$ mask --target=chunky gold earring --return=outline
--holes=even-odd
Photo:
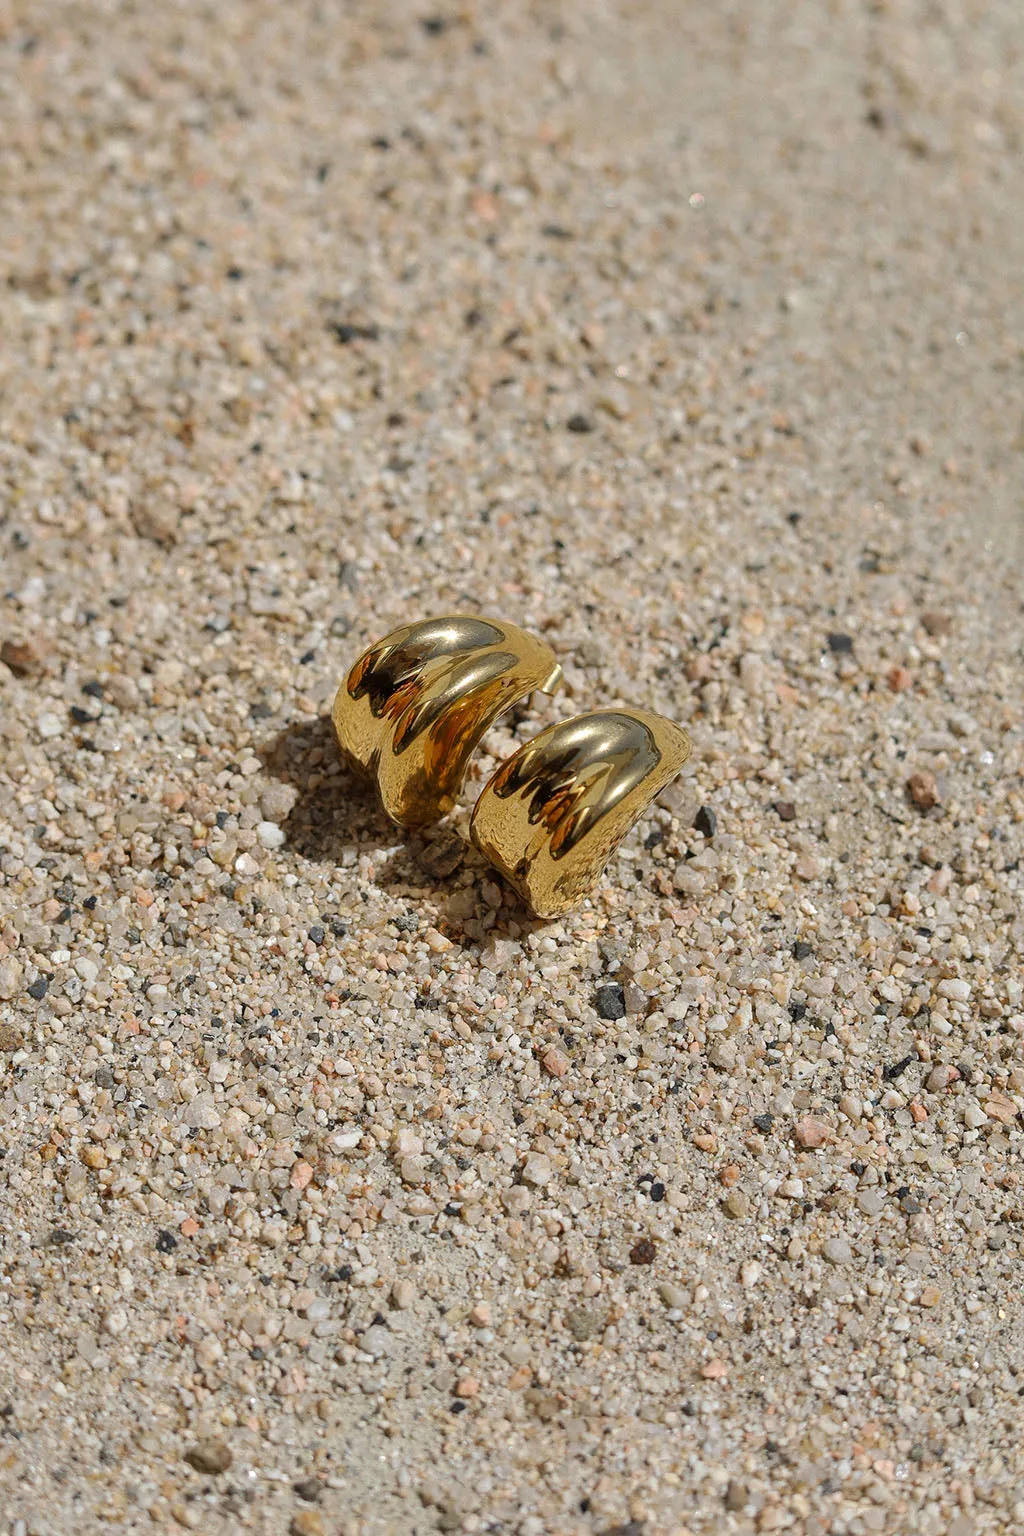
[[[614,849],[665,786],[677,775],[691,752],[687,732],[670,720],[651,712],[632,709],[609,709],[583,714],[543,730],[502,764],[483,789],[472,815],[471,836],[476,846],[518,891],[534,914],[542,919],[556,916],[575,904],[594,887]]]
[[[562,682],[562,671],[551,648],[511,623],[475,616],[453,615],[401,626],[365,650],[339,688],[333,705],[333,722],[341,751],[355,766],[375,777],[385,811],[399,824],[412,827],[440,819],[451,810],[460,791],[470,756],[495,719],[536,689],[551,694]]]

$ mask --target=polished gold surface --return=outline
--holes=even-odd
[[[612,851],[663,788],[680,771],[690,752],[689,736],[671,720],[648,711],[623,709],[594,711],[548,728],[521,748],[495,772],[477,801],[470,827],[474,843],[519,892],[535,915],[550,918],[573,906],[594,887]]]
[[[351,762],[376,778],[384,809],[398,824],[414,826],[437,820],[452,808],[460,791],[468,761],[483,734],[499,716],[536,689],[552,693],[562,682],[562,671],[550,647],[513,624],[478,616],[452,615],[404,625],[375,643],[359,658],[336,694],[332,718],[341,750]]]

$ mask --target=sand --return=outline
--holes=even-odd
[[[354,1536],[424,1532],[979,1536],[1023,1527],[1024,802],[1022,541],[1024,68],[1015,0],[578,1],[422,8],[402,3],[38,4],[0,7],[0,496],[3,560],[0,690],[0,1509],[10,1536],[146,1531]],[[408,838],[338,762],[328,719],[333,692],[362,647],[401,621],[456,610],[497,614],[543,633],[565,666],[566,692],[509,716],[488,737],[451,824]],[[497,760],[553,719],[622,702],[685,721],[696,748],[688,770],[623,845],[591,901],[556,924],[534,923],[465,841],[469,805]]]

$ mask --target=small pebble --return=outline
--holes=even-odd
[[[119,710],[128,711],[136,709],[139,705],[141,696],[138,685],[134,679],[126,674],[114,673],[107,675],[104,681],[104,690],[106,698]]]
[[[600,985],[595,993],[594,1004],[600,1018],[611,1021],[616,1021],[626,1016],[624,992],[622,985],[616,982],[611,982]]]
[[[927,770],[919,770],[910,775],[906,782],[908,796],[916,808],[922,811],[927,811],[940,804],[940,796],[937,782],[934,774]]]
[[[634,982],[630,981],[623,985],[623,997],[626,1009],[627,1015],[637,1015],[645,1012],[648,1002],[648,995]]]
[[[163,545],[172,545],[176,540],[180,518],[180,510],[171,500],[160,497],[147,497],[131,507],[131,521],[137,535]]]
[[[712,1066],[724,1072],[731,1072],[735,1070],[738,1062],[738,1051],[737,1042],[727,1037],[717,1036],[708,1053],[708,1060]]]
[[[544,1187],[551,1181],[553,1170],[550,1160],[545,1153],[531,1152],[527,1154],[522,1170],[522,1178],[525,1183],[538,1187]]]
[[[656,804],[668,811],[685,827],[692,825],[693,819],[699,807],[699,802],[686,780],[676,779],[664,788],[657,797]]]
[[[1003,1125],[1008,1126],[1014,1124],[1019,1113],[1016,1103],[1006,1095],[1000,1092],[994,1092],[984,1101],[984,1109],[989,1119],[997,1121]]]
[[[18,996],[22,988],[24,972],[21,964],[15,957],[9,957],[0,961],[0,1000],[9,1001]]]
[[[730,1218],[738,1220],[746,1218],[750,1211],[750,1197],[743,1188],[733,1187],[728,1193],[722,1203],[723,1212]]]
[[[289,1536],[327,1536],[326,1528],[321,1516],[315,1509],[300,1510],[292,1516],[289,1526]]]
[[[363,1332],[359,1339],[359,1347],[366,1353],[376,1357],[385,1356],[391,1351],[393,1343],[392,1334],[388,1328],[380,1324],[373,1324]]]
[[[10,1054],[22,1049],[24,1041],[24,1035],[21,1029],[12,1023],[5,1021],[0,1021],[0,1051]]]
[[[815,1150],[824,1146],[831,1136],[831,1129],[827,1124],[810,1116],[806,1116],[794,1125],[794,1136],[798,1144],[804,1149]]]
[[[706,838],[711,839],[715,837],[717,832],[717,817],[715,811],[709,806],[703,804],[698,811],[693,823],[694,830],[698,831]]]
[[[755,653],[748,653],[741,657],[739,665],[739,675],[740,685],[747,694],[756,698],[763,690],[765,681],[765,667],[762,658]]]
[[[422,870],[434,880],[447,880],[458,871],[464,862],[466,854],[466,845],[456,832],[444,834],[426,845],[420,853],[418,861]]]
[[[414,1155],[401,1158],[399,1165],[400,1176],[404,1184],[414,1187],[425,1183],[427,1179],[427,1170],[421,1158]]]
[[[276,781],[272,781],[263,788],[260,797],[260,808],[267,824],[278,825],[288,818],[299,797],[298,789],[292,784]]]
[[[541,1062],[545,1070],[552,1076],[558,1079],[564,1078],[569,1070],[570,1062],[569,1057],[559,1047],[550,1046],[541,1054]]]
[[[963,1113],[964,1123],[971,1129],[979,1129],[987,1123],[988,1117],[976,1100],[968,1100],[964,1106]]]
[[[407,1310],[414,1305],[416,1298],[416,1289],[412,1281],[408,1279],[402,1279],[395,1282],[391,1291],[391,1303],[397,1310]]]
[[[215,1438],[207,1438],[199,1441],[187,1450],[184,1458],[195,1471],[210,1475],[222,1474],[232,1466],[233,1458],[231,1450],[223,1440]]]
[[[833,1238],[828,1240],[823,1244],[822,1251],[823,1257],[832,1265],[845,1265],[853,1262],[853,1252],[848,1242],[840,1238]]]
[[[45,669],[44,649],[39,643],[26,639],[5,638],[0,644],[0,661],[8,667],[15,677],[22,679],[41,675]]]
[[[574,1339],[578,1342],[585,1342],[600,1332],[602,1327],[602,1317],[595,1309],[586,1307],[576,1307],[569,1311],[566,1318],[568,1328]]]
[[[725,1508],[732,1513],[737,1513],[743,1510],[749,1498],[748,1490],[745,1484],[734,1479],[727,1484],[724,1500]]]

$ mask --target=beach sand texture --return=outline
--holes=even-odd
[[[130,1532],[334,1536],[453,1532],[556,1536],[973,1536],[1024,1530],[1024,972],[1024,299],[1024,64],[1019,0],[457,0],[436,10],[398,0],[0,3],[0,1523],[13,1536]],[[543,634],[564,665],[566,689],[507,716],[488,736],[450,824],[406,837],[339,763],[328,718],[334,689],[365,645],[403,621],[452,611],[494,613]],[[534,923],[465,841],[470,804],[499,760],[555,719],[620,702],[670,714],[693,733],[691,763],[617,853],[592,900],[557,923]]]

